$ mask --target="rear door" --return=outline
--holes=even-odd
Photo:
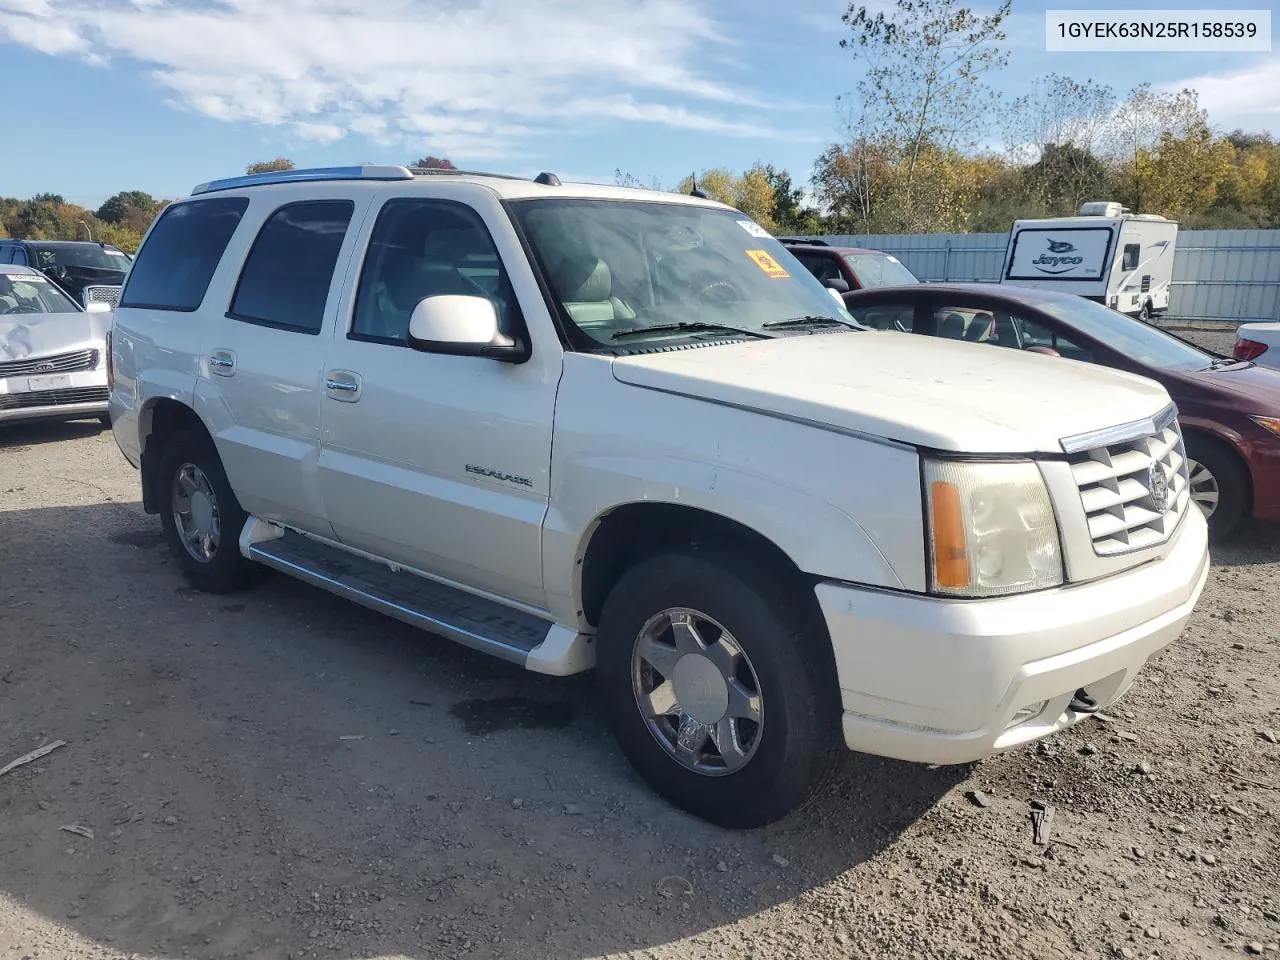
[[[368,202],[359,191],[338,183],[308,186],[307,192],[270,190],[252,193],[246,221],[223,260],[235,273],[218,277],[219,303],[207,305],[201,378],[196,397],[197,410],[210,428],[238,499],[248,513],[323,536],[332,536],[317,480],[320,404],[324,365],[353,236]]]

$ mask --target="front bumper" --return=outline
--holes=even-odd
[[[910,761],[943,764],[969,763],[1056,732],[1089,715],[1069,708],[1075,692],[1083,687],[1103,708],[1121,697],[1147,660],[1180,634],[1205,584],[1209,566],[1206,525],[1199,511],[1191,509],[1166,557],[1099,581],[1018,596],[986,600],[958,601],[879,591],[828,582],[815,588],[833,643],[843,704],[843,734],[849,749]]]
[[[65,374],[54,389],[29,390],[27,378],[17,377],[0,379],[0,423],[52,419],[62,420],[100,417],[108,412],[108,392],[105,368],[100,361],[98,369]]]

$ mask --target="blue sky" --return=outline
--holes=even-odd
[[[0,195],[24,197],[47,190],[91,206],[120,189],[141,189],[160,197],[184,196],[198,181],[239,173],[248,162],[285,154],[303,167],[368,161],[405,162],[428,152],[448,156],[459,166],[527,173],[549,168],[568,178],[611,180],[615,168],[670,185],[692,170],[721,165],[741,170],[762,159],[807,180],[814,157],[841,132],[835,97],[854,88],[858,72],[849,54],[838,47],[846,3],[835,0],[285,0],[0,0],[0,54],[11,105],[25,101],[21,124],[0,140]],[[1010,65],[993,80],[1011,98],[1049,71],[1109,83],[1122,93],[1145,79],[1160,87],[1193,86],[1217,127],[1280,130],[1280,54],[1070,54],[1045,52],[1044,10],[1072,6],[1060,0],[1015,0],[1009,33]],[[1127,3],[1160,11],[1194,5]]]

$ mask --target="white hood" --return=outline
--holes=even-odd
[[[1151,380],[1098,366],[991,345],[941,340],[920,335],[870,331],[791,337],[622,357],[613,362],[614,377],[621,382],[803,420],[929,448],[966,453],[1062,453],[1060,438],[1148,418],[1171,403],[1165,388]]]
[[[18,360],[94,347],[101,349],[110,320],[110,313],[75,312],[50,314],[14,314],[0,315],[0,361]]]

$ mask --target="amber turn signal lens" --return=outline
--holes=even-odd
[[[964,521],[959,490],[954,484],[935,480],[931,485],[934,577],[937,586],[955,589],[965,588],[970,585],[969,565],[967,555]]]

